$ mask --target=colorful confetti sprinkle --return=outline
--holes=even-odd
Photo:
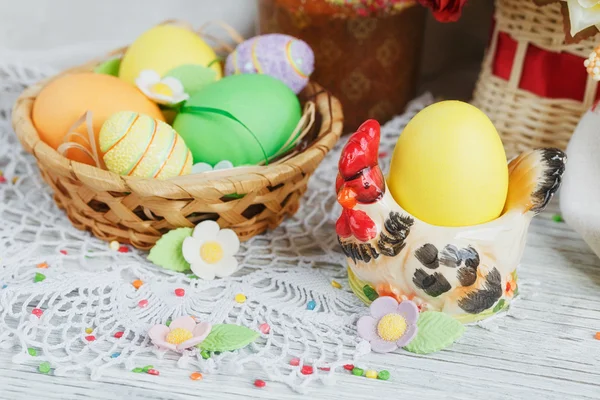
[[[202,380],[203,378],[203,377],[202,373],[198,372],[195,372],[190,375],[190,379],[195,381],[198,380]]]
[[[125,246],[126,245],[122,245],[118,248],[118,252],[123,253],[128,253],[129,251],[129,247]]]
[[[0,175],[0,184],[3,184],[7,182],[5,177],[2,175]]]
[[[312,366],[304,365],[301,370],[301,373],[304,375],[309,375],[313,374],[314,370]]]
[[[151,375],[158,376],[160,374],[158,370],[152,369],[148,370],[147,373]]]
[[[210,353],[206,350],[202,350],[201,353],[200,352],[202,358],[205,359],[205,360],[210,358]]]
[[[354,365],[352,364],[347,364],[343,366],[344,369],[350,371],[352,371],[354,369]]]
[[[109,247],[111,250],[115,251],[119,250],[120,246],[120,243],[117,241],[115,240],[110,242]]]
[[[85,336],[85,339],[89,342],[95,341],[96,339],[96,337],[92,335],[88,335],[90,336]]]
[[[141,308],[143,308],[147,307],[149,302],[148,301],[147,299],[143,299],[138,302],[138,306]]]
[[[31,312],[32,314],[39,318],[43,315],[43,310],[39,308],[33,308]]]
[[[136,373],[140,373],[144,372],[143,368],[139,367],[137,367],[133,369],[132,372]]]
[[[28,348],[28,354],[33,357],[37,356],[37,350],[34,348],[30,348],[32,347]]]
[[[316,302],[313,300],[312,300],[307,303],[307,309],[310,310],[314,310],[316,307]]]
[[[598,332],[596,332],[595,337],[595,339],[600,340],[600,331]]]
[[[147,373],[150,370],[154,368],[154,366],[152,365],[148,365],[144,367],[143,366],[142,371]]]
[[[12,183],[15,184],[18,182],[19,178],[20,177],[16,177],[16,176],[12,178]]]
[[[34,282],[37,283],[44,281],[46,278],[46,276],[44,274],[40,273],[36,273],[34,277]]]
[[[246,302],[247,298],[244,294],[240,293],[236,294],[234,299],[235,299],[236,302],[242,304]]]
[[[334,280],[331,281],[331,286],[335,288],[340,289],[342,288],[342,285],[338,282]]]
[[[116,352],[112,354],[111,353],[111,358],[118,358],[121,354],[120,352]]]
[[[182,288],[176,288],[174,292],[177,297],[181,297],[185,296],[185,290]]]
[[[165,323],[166,326],[169,327],[172,321],[171,319],[168,319]]]
[[[375,379],[376,379],[378,375],[377,371],[373,370],[367,370],[365,374],[366,378]]]
[[[264,323],[259,326],[259,328],[260,332],[264,334],[269,334],[270,330],[271,329],[269,324],[268,323]]]
[[[8,287],[8,285],[7,284],[3,284],[2,287],[2,289],[4,289]]]
[[[51,368],[51,366],[49,362],[43,362],[38,366],[38,370],[40,373],[47,374],[50,372]]]
[[[40,269],[46,269],[48,268],[48,264],[45,262],[44,262],[37,264],[37,266],[36,267]]]
[[[254,386],[261,388],[265,387],[266,386],[266,382],[263,380],[258,379],[254,381]]]
[[[68,254],[66,250],[60,250],[60,253],[64,255],[67,255]]]
[[[554,214],[552,217],[552,219],[553,221],[558,223],[563,222],[564,222],[564,221],[561,215],[559,214]]]
[[[144,283],[144,282],[138,279],[132,282],[132,284],[135,289],[139,289]]]
[[[332,369],[331,368],[327,366],[323,366],[325,367],[319,367],[319,370],[323,371],[328,372]]]
[[[85,331],[87,334],[91,334],[93,332],[93,328],[89,327],[85,329]]]
[[[352,374],[356,376],[363,376],[364,372],[364,370],[360,368],[355,367],[352,371]]]
[[[289,363],[292,366],[299,366],[300,362],[300,359],[295,357],[296,358],[292,358]]]
[[[386,370],[383,370],[379,372],[377,378],[381,380],[388,380],[390,377],[390,372]]]
[[[115,338],[120,339],[124,334],[124,332],[122,331],[118,331],[120,332],[116,332],[114,335]]]

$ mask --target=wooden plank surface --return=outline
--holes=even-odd
[[[315,384],[304,397],[292,391],[285,385],[268,382],[266,388],[258,389],[251,383],[261,375],[257,370],[248,370],[236,376],[206,375],[203,381],[190,381],[188,371],[174,367],[162,367],[158,377],[127,372],[119,369],[105,371],[99,381],[91,381],[84,370],[71,377],[57,377],[39,374],[34,365],[18,365],[11,362],[14,349],[0,350],[0,399],[75,399],[79,398],[102,399],[245,399],[254,398],[283,400],[300,398],[321,399],[365,399],[380,398],[435,399],[445,398],[480,399],[600,399],[600,340],[593,339],[595,332],[600,331],[600,262],[582,240],[566,224],[554,222],[551,216],[558,212],[555,200],[546,212],[536,218],[530,230],[527,247],[519,273],[521,295],[507,315],[468,328],[463,338],[450,349],[436,354],[420,356],[405,352],[383,355],[371,354],[365,358],[364,365],[380,370],[385,368],[391,372],[391,380],[384,382],[353,376],[342,371],[330,385]]]

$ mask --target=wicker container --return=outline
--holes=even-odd
[[[291,153],[268,165],[234,169],[199,175],[186,175],[162,181],[127,177],[67,159],[40,139],[31,119],[32,107],[37,96],[49,80],[45,80],[25,90],[17,101],[13,111],[13,126],[24,148],[35,156],[43,178],[53,188],[55,203],[64,210],[75,227],[89,231],[102,240],[129,243],[140,249],[149,249],[165,232],[178,227],[192,227],[206,219],[216,220],[220,226],[234,229],[242,241],[280,224],[285,217],[293,214],[298,210],[300,198],[306,190],[308,180],[327,153],[337,142],[342,132],[343,118],[340,102],[316,83],[312,83],[299,95],[303,103],[309,100],[315,103],[316,110],[313,128]],[[98,62],[92,62],[83,66],[69,70],[63,73],[91,71]]]
[[[541,147],[556,147],[564,150],[582,114],[590,108],[597,96],[597,82],[587,75],[583,62],[594,48],[596,38],[589,39],[576,44],[564,44],[565,36],[563,28],[563,17],[560,4],[556,3],[541,7],[536,6],[532,0],[496,0],[495,24],[490,46],[484,60],[481,73],[474,94],[473,104],[480,108],[492,119],[500,134],[509,158],[525,150]],[[571,98],[542,95],[528,90],[524,70],[531,72],[531,66],[526,64],[531,50],[545,52],[551,57],[558,59],[571,57],[570,62],[576,62],[579,67],[572,73],[561,70],[562,64],[551,65],[551,69],[545,70],[550,65],[537,65],[536,73],[543,77],[550,70],[563,75],[559,78],[566,83],[576,79],[581,82],[581,92]],[[494,73],[494,64],[498,58],[499,42],[505,39],[516,41],[516,51],[507,77],[501,77]],[[557,80],[546,78],[548,86],[557,84]]]
[[[333,93],[342,103],[345,115],[345,132],[353,132],[366,119],[375,118],[382,124],[403,111],[405,105],[415,96],[424,30],[426,10],[415,2],[406,2],[404,8],[379,16],[361,16],[348,5],[334,5],[325,0],[258,0],[261,33],[285,33],[299,38],[307,42],[315,52],[315,70],[312,77]]]

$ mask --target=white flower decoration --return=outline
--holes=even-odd
[[[238,262],[234,256],[239,251],[240,243],[239,239],[234,231],[229,229],[220,229],[219,225],[214,221],[203,221],[195,227],[192,236],[185,239],[182,248],[182,252],[185,259],[191,266],[192,272],[201,279],[212,280],[216,277],[225,277],[230,275],[237,270]]]
[[[229,169],[234,168],[233,164],[227,160],[219,161],[213,168],[210,164],[202,162],[194,164],[192,167],[192,174],[207,172],[212,171]]]
[[[188,99],[189,95],[185,93],[183,85],[177,78],[171,77],[167,77],[161,78],[159,74],[152,70],[142,70],[137,78],[135,82],[137,87],[149,98],[160,104],[171,105],[177,104]]]
[[[600,11],[599,2],[594,0],[562,0],[567,2],[571,27],[571,35],[574,36],[579,32],[594,25],[600,26]]]

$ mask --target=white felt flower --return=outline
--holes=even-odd
[[[223,160],[218,162],[214,167],[207,163],[202,162],[194,164],[192,167],[192,174],[207,172],[212,171],[229,169],[234,168],[233,164],[227,160]]]
[[[167,77],[161,78],[159,74],[152,70],[142,70],[137,78],[135,82],[137,87],[149,98],[160,104],[171,105],[177,104],[188,99],[189,95],[185,93],[183,85],[179,79],[172,77]]]
[[[596,25],[600,25],[600,5],[597,1],[585,0],[564,0],[567,2],[571,27],[571,35],[574,36],[579,32],[589,27]]]
[[[235,254],[239,251],[240,243],[239,239],[234,231],[229,229],[220,229],[219,225],[214,221],[203,221],[195,227],[192,236],[185,239],[182,248],[182,252],[185,259],[191,266],[192,272],[201,279],[212,280],[216,277],[225,277],[230,275],[237,270],[238,264]]]

